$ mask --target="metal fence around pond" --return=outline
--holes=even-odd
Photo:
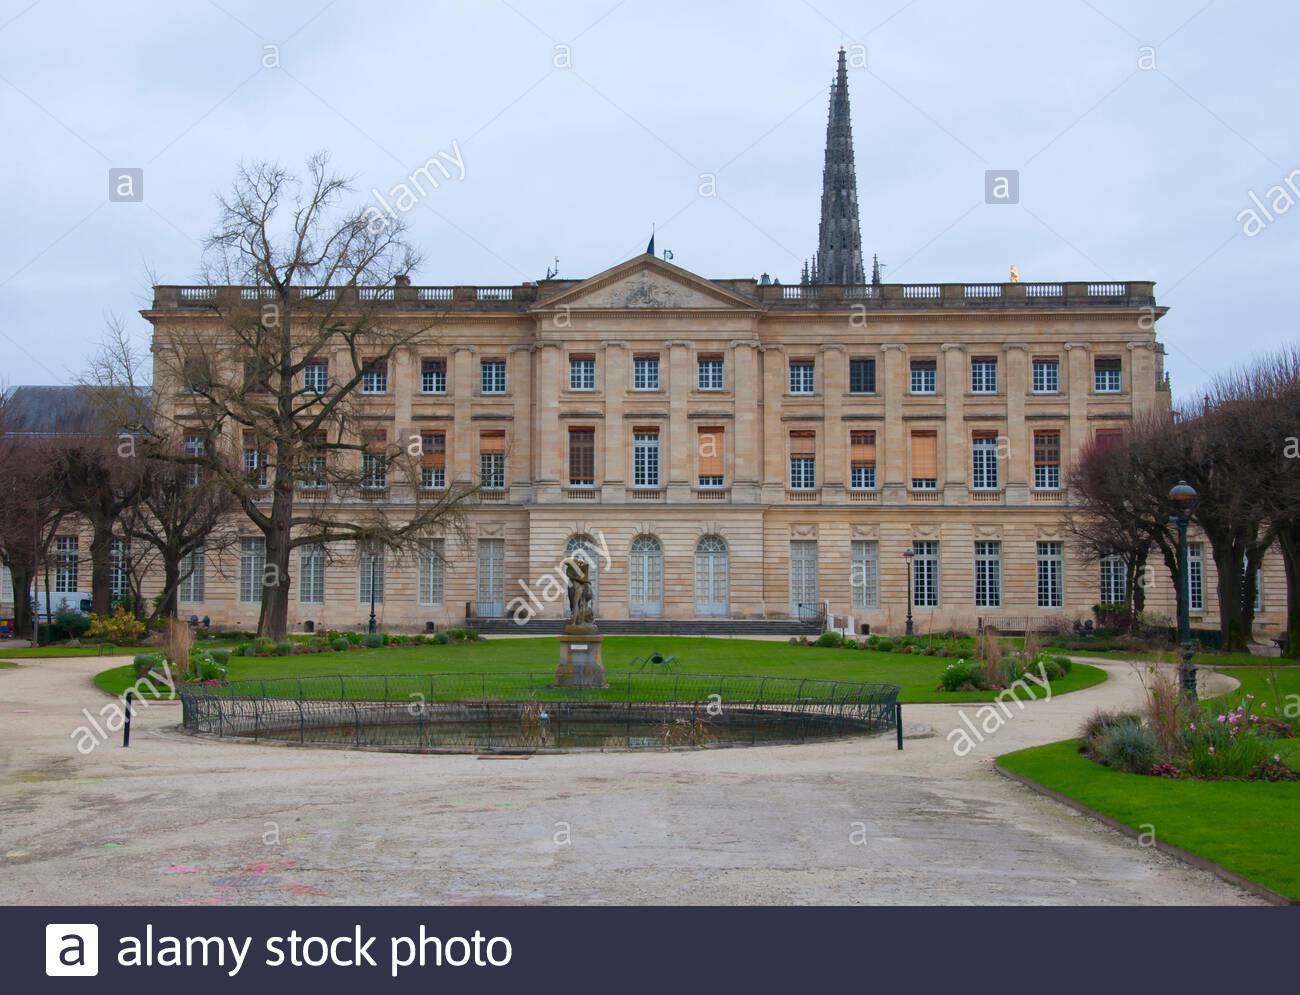
[[[191,733],[308,745],[432,752],[479,752],[593,749],[620,750],[715,747],[805,742],[896,729],[898,685],[791,678],[718,675],[610,673],[608,688],[555,688],[553,672],[318,676],[181,685],[184,728]]]

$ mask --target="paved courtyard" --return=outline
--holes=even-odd
[[[1257,899],[996,775],[990,760],[1005,751],[1068,737],[1093,708],[1135,704],[1142,690],[1133,667],[1103,663],[1111,678],[1105,685],[1029,706],[963,759],[955,756],[944,736],[958,721],[958,706],[907,705],[906,724],[934,729],[897,752],[892,737],[809,745],[658,754],[578,754],[511,759],[326,751],[196,740],[177,733],[180,705],[164,702],[140,709],[130,749],[121,749],[119,736],[82,757],[70,734],[109,700],[90,681],[103,659],[32,660],[0,674],[0,900],[8,904],[544,903],[549,904],[1040,903],[1251,904]]]

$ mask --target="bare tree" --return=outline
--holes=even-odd
[[[0,390],[0,564],[10,571],[13,589],[15,632],[30,633],[33,643],[37,642],[36,621],[33,612],[33,586],[48,555],[56,533],[65,516],[62,506],[57,502],[52,470],[56,445],[49,440],[29,437],[15,431],[5,394]]]
[[[339,203],[350,188],[346,180],[329,172],[327,156],[309,159],[303,181],[276,165],[258,164],[241,167],[231,194],[220,200],[220,222],[206,243],[204,275],[208,321],[169,325],[155,336],[155,430],[183,439],[192,455],[232,496],[266,543],[259,632],[278,639],[287,629],[290,551],[302,545],[369,544],[409,552],[423,536],[463,531],[463,505],[476,487],[456,484],[436,491],[420,486],[421,435],[412,431],[390,438],[389,419],[366,409],[362,389],[385,379],[396,349],[427,334],[431,325],[394,327],[381,319],[395,286],[417,262],[399,219],[377,219],[372,209],[343,209]]]

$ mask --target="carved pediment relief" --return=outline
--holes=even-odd
[[[704,309],[721,310],[755,310],[756,304],[708,280],[653,257],[641,256],[628,261],[565,290],[556,296],[540,302],[535,309],[546,311],[558,309],[625,310],[629,309],[688,310]]]
[[[818,526],[815,524],[796,524],[791,526],[791,535],[792,539],[801,540],[815,540],[818,536]]]
[[[879,537],[879,526],[871,524],[855,524],[851,526],[851,538],[855,540],[877,540]]]

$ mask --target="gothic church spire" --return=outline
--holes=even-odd
[[[826,142],[818,249],[812,279],[819,284],[865,284],[851,125],[845,50],[841,48],[838,54],[837,73],[831,89]]]

